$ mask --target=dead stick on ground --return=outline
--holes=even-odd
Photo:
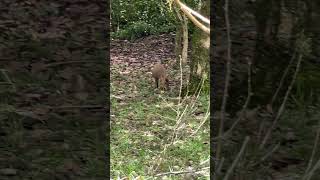
[[[200,170],[198,171],[178,171],[170,172],[160,173],[154,176],[158,176],[173,175],[177,175],[181,174],[192,173],[197,174],[195,173],[202,172],[204,170],[210,169],[210,167],[205,167]]]

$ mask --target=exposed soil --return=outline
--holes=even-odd
[[[168,63],[169,60],[173,60],[175,55],[173,51],[174,47],[174,36],[169,34],[165,34],[158,36],[150,36],[143,38],[141,38],[133,42],[130,42],[126,40],[113,40],[111,43],[111,52],[110,50],[111,58],[111,68],[118,65],[124,66],[125,69],[120,69],[124,73],[134,73],[140,71],[144,69],[149,71],[153,64],[158,63]]]

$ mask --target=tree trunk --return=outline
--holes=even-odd
[[[183,39],[182,56],[182,64],[185,65],[187,64],[188,52],[189,43],[188,40],[189,39],[188,36],[188,19],[185,14],[183,17],[183,23],[182,27],[183,33]]]
[[[175,52],[177,60],[179,60],[180,55],[181,57],[182,51],[182,32],[183,34],[182,25],[181,27],[180,22],[176,27],[175,43]],[[176,62],[178,62],[177,65],[179,64],[179,61]]]
[[[190,73],[188,89],[191,94],[195,93],[198,91],[200,83],[203,81],[204,83],[202,87],[202,91],[209,92],[209,78],[210,80],[209,74],[210,76],[209,69],[210,71],[209,64],[209,50],[203,47],[203,41],[207,40],[208,36],[208,35],[198,28],[195,28],[194,32],[191,35],[191,44],[192,50],[190,56]],[[200,11],[201,14],[207,17],[209,17],[210,13],[210,1],[206,0],[201,8]]]

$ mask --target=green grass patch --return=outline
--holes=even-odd
[[[124,177],[152,177],[149,173],[150,167],[155,167],[159,162],[159,168],[153,173],[169,172],[170,170],[177,171],[183,170],[190,165],[196,167],[202,162],[209,158],[210,149],[209,142],[209,124],[207,121],[194,136],[190,136],[199,126],[202,122],[208,107],[209,101],[209,97],[205,95],[200,96],[196,102],[193,109],[190,109],[192,101],[187,99],[185,104],[179,106],[176,99],[179,93],[175,95],[167,92],[162,93],[154,89],[146,79],[132,79],[126,79],[113,72],[112,76],[113,81],[111,89],[111,178]],[[168,146],[166,152],[161,155],[166,145],[170,144],[177,120],[177,111],[179,107],[180,115],[188,103],[188,109],[182,119],[176,132],[177,138],[172,145]],[[170,179],[181,179],[181,175],[177,176],[171,176]],[[139,88],[138,92],[134,91],[133,85]],[[125,83],[119,83],[119,79],[127,82]],[[160,155],[162,156],[162,161],[158,160]]]

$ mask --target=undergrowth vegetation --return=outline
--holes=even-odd
[[[141,0],[112,0],[111,3],[111,37],[115,39],[135,40],[142,37],[150,35],[155,35],[172,32],[176,31],[176,25],[180,26],[179,20],[175,17],[174,12],[170,10],[169,5],[166,0],[160,0],[162,1],[154,0],[145,1]],[[190,7],[197,9],[201,5],[201,1],[197,0],[189,0],[185,1]],[[189,31],[192,32],[194,28],[191,25]]]
[[[151,78],[147,78],[137,75],[137,79],[129,79],[123,75],[116,71],[112,71],[111,98],[111,177],[116,179],[117,177],[125,178],[143,177],[147,179],[158,177],[166,177],[170,179],[184,179],[186,174],[184,171],[189,170],[195,171],[194,175],[199,179],[206,179],[209,174],[209,156],[210,152],[209,143],[209,98],[208,94],[202,93],[194,96],[179,98],[179,87],[174,87],[168,92],[160,92],[154,88]],[[114,64],[113,68],[118,69]]]
[[[173,25],[169,26],[156,27],[143,21],[139,21],[127,25],[126,27],[115,32],[112,32],[111,35],[113,38],[122,39],[126,39],[133,40],[146,36],[151,35],[155,35],[163,33],[172,32],[175,28]]]
[[[119,39],[126,39],[133,40],[144,36],[170,32],[174,31],[174,18],[172,14],[169,10],[165,1],[152,0],[148,1],[136,0],[132,1],[124,0],[113,0],[111,6],[111,28],[112,30],[111,37]]]

